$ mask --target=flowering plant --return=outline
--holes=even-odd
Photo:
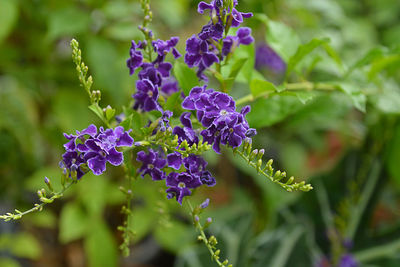
[[[288,192],[299,191],[310,191],[312,186],[293,177],[286,178],[286,172],[274,171],[271,160],[265,160],[265,149],[256,148],[257,131],[262,133],[264,127],[280,121],[283,117],[295,114],[300,110],[299,105],[304,105],[319,96],[338,92],[347,96],[358,111],[365,112],[367,102],[365,92],[356,90],[348,84],[348,77],[352,77],[354,68],[346,69],[327,39],[314,39],[302,45],[291,30],[261,14],[241,12],[238,0],[215,0],[198,3],[196,12],[208,21],[194,34],[190,33],[182,39],[174,36],[164,40],[158,39],[149,26],[153,18],[149,0],[140,0],[144,15],[143,23],[138,28],[144,37],[133,40],[127,55],[125,76],[131,75],[131,98],[124,100],[125,106],[104,105],[101,90],[93,90],[93,79],[83,59],[79,44],[74,38],[71,42],[72,54],[80,83],[90,98],[90,109],[101,121],[101,125],[87,124],[73,132],[64,133],[64,152],[59,155],[61,175],[60,190],[54,184],[55,179],[49,175],[43,179],[48,189],[41,189],[37,192],[40,202],[25,212],[17,211],[0,216],[5,221],[16,220],[33,211],[41,211],[44,206],[62,197],[68,188],[86,183],[91,174],[97,176],[108,173],[113,166],[120,166],[119,171],[127,177],[119,189],[126,200],[121,209],[124,219],[118,229],[121,233],[122,241],[120,247],[124,255],[130,255],[130,245],[135,238],[132,228],[136,206],[134,196],[139,190],[136,186],[143,181],[151,181],[153,191],[159,191],[163,201],[158,204],[162,214],[164,205],[174,205],[181,210],[189,209],[192,223],[199,233],[198,240],[204,243],[213,260],[220,266],[227,266],[232,262],[221,260],[216,238],[207,231],[213,221],[210,217],[204,220],[199,217],[214,200],[201,196],[201,204],[192,205],[193,195],[204,192],[220,183],[212,168],[210,156],[222,159],[228,157],[252,169],[260,176],[278,185]],[[360,217],[351,223],[351,229],[345,231],[337,225],[331,228],[330,242],[334,243],[331,255],[319,258],[320,265],[337,263],[341,266],[358,266],[350,250],[352,246],[346,245],[353,239]],[[307,77],[320,59],[316,58],[311,63],[302,59],[319,48],[324,51],[334,67],[332,72],[344,72],[342,77],[325,81]],[[244,26],[250,18],[267,26],[267,43],[255,44],[252,29]],[[287,239],[296,240],[302,234],[296,227]],[[372,58],[368,57],[356,63],[360,66]],[[284,42],[286,36],[290,36],[290,42]],[[371,77],[377,74],[371,70]]]
[[[47,204],[62,196],[65,190],[77,182],[84,181],[84,175],[89,172],[99,176],[106,171],[108,163],[115,166],[124,165],[131,187],[121,189],[127,196],[127,206],[122,207],[127,216],[126,221],[121,229],[124,235],[123,252],[127,255],[131,235],[126,227],[129,220],[131,196],[134,189],[134,180],[139,176],[143,178],[150,177],[154,181],[165,182],[167,199],[175,199],[180,205],[200,186],[212,187],[218,182],[211,172],[207,170],[207,161],[200,155],[211,149],[218,154],[222,154],[222,147],[230,148],[258,172],[289,191],[309,191],[312,187],[304,182],[296,183],[293,177],[285,181],[286,174],[280,171],[274,172],[271,161],[263,165],[264,150],[253,149],[251,139],[258,132],[250,126],[245,116],[250,112],[250,106],[237,107],[238,103],[228,94],[240,69],[244,62],[235,62],[228,79],[222,76],[222,68],[226,68],[236,49],[243,45],[249,45],[254,42],[250,28],[241,26],[245,19],[252,17],[253,13],[244,13],[237,10],[238,0],[213,0],[210,4],[202,1],[198,5],[198,13],[209,16],[209,21],[197,35],[193,35],[186,40],[186,51],[183,58],[188,68],[197,68],[198,85],[191,88],[184,88],[185,84],[179,83],[171,72],[173,68],[169,55],[176,61],[182,56],[176,47],[180,39],[174,36],[165,41],[156,38],[147,25],[153,20],[148,0],[141,0],[144,16],[143,24],[138,28],[143,32],[145,39],[132,42],[126,63],[130,75],[138,74],[133,96],[134,106],[115,117],[115,110],[109,106],[100,108],[101,91],[92,89],[93,77],[88,75],[88,68],[82,60],[82,55],[77,40],[71,40],[72,55],[81,84],[88,94],[91,102],[90,108],[98,115],[106,127],[97,127],[92,124],[85,129],[76,131],[76,134],[63,134],[67,141],[64,145],[65,151],[60,162],[62,173],[62,190],[55,193],[50,178],[44,177],[49,190],[41,189],[38,193],[42,204],[35,204],[34,208],[24,212],[9,213],[0,217],[6,221],[19,219],[24,215],[36,210],[40,210]],[[200,237],[208,247],[216,262],[221,266],[227,266],[227,260],[221,263],[215,249],[216,241],[206,238],[199,220],[200,211],[208,206],[209,199],[192,211],[195,225],[201,233]],[[220,80],[220,89],[215,89],[208,87],[209,76]],[[131,154],[128,160],[124,158],[124,154]],[[236,34],[230,34],[235,28]],[[206,224],[212,223],[209,218]],[[174,118],[179,118],[179,124]]]

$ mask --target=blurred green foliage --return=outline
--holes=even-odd
[[[223,252],[234,266],[310,266],[324,255],[334,255],[351,223],[358,224],[352,235],[354,256],[370,266],[397,266],[400,261],[400,246],[394,242],[400,237],[400,166],[398,162],[400,154],[400,4],[395,0],[333,1],[249,0],[240,2],[240,10],[258,13],[249,22],[257,42],[267,42],[289,64],[285,81],[298,83],[328,81],[337,89],[331,91],[283,90],[281,86],[271,83],[268,75],[254,70],[254,46],[242,48],[235,52],[233,68],[225,70],[224,77],[238,76],[238,84],[233,85],[233,94],[237,99],[251,93],[255,96],[276,91],[271,97],[255,100],[248,118],[250,125],[260,130],[255,142],[291,174],[309,178],[315,188],[314,192],[289,194],[267,182],[236,157],[206,155],[219,182],[217,188],[197,193],[197,203],[209,195],[213,207],[204,213],[215,221],[209,231],[218,237]],[[35,199],[33,192],[42,186],[42,179],[46,174],[55,184],[60,174],[57,165],[63,150],[63,132],[71,133],[92,123],[102,124],[88,108],[88,100],[76,77],[69,46],[71,38],[78,38],[83,48],[83,56],[94,76],[94,87],[102,90],[104,107],[109,104],[121,114],[123,105],[129,109],[135,81],[125,67],[130,41],[143,38],[137,28],[142,18],[139,1],[48,0],[38,1],[0,0],[0,195],[2,211],[17,207],[29,207]],[[115,167],[102,177],[88,176],[65,196],[65,202],[59,202],[44,212],[27,217],[12,229],[0,224],[0,266],[13,266],[41,264],[75,266],[71,258],[80,256],[73,247],[85,252],[80,266],[116,266],[152,262],[154,266],[211,266],[206,249],[196,242],[195,231],[187,218],[187,212],[174,202],[168,202],[155,184],[145,180],[136,181],[134,193],[133,219],[130,226],[135,233],[136,245],[132,247],[134,257],[123,260],[119,255],[120,234],[116,229],[123,219],[118,210],[125,198],[117,188],[123,181],[123,174]],[[157,37],[166,38],[176,35],[181,37],[179,49],[184,52],[184,39],[199,31],[205,19],[195,13],[198,1],[172,0],[152,0],[154,16],[152,27]],[[197,83],[194,71],[179,61],[174,68],[174,73],[185,93]],[[150,259],[165,256],[160,251],[177,256],[161,265]],[[369,253],[379,256],[369,259],[365,249],[372,249]],[[146,249],[149,245],[158,252],[153,255]],[[171,96],[169,106],[177,107]]]

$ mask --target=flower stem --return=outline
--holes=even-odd
[[[20,219],[25,215],[26,215],[35,211],[41,211],[45,205],[51,203],[56,199],[61,198],[66,190],[73,184],[77,182],[73,181],[63,188],[61,191],[53,193],[53,196],[47,199],[40,204],[35,204],[34,207],[24,212],[21,212],[15,209],[16,213],[15,214],[11,213],[7,213],[6,215],[0,215],[0,219],[2,219],[5,221],[16,220]]]
[[[315,90],[322,91],[332,91],[337,90],[337,87],[334,85],[323,83],[316,83],[305,81],[307,82],[293,83],[285,83],[284,86],[285,90],[281,91],[283,92],[288,90],[291,91],[311,91]],[[255,97],[251,94],[249,94],[237,100],[236,103],[239,106],[247,103],[252,102],[260,98],[265,97],[271,94],[275,94],[279,94],[279,92],[273,92],[267,91],[269,92],[262,93],[258,95]]]
[[[229,267],[233,267],[232,264],[228,264],[228,260],[223,261],[222,263],[219,259],[219,254],[220,250],[215,250],[215,246],[217,242],[216,237],[212,236],[208,239],[204,231],[204,226],[201,224],[197,214],[199,214],[199,208],[194,209],[190,202],[190,200],[186,199],[188,204],[193,221],[194,224],[197,230],[200,234],[197,238],[202,241],[206,246],[210,254],[212,259],[216,262],[218,266],[224,267],[228,266]]]

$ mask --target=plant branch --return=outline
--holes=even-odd
[[[44,197],[40,197],[40,199],[42,203],[40,204],[34,204],[34,207],[24,212],[22,212],[16,209],[15,210],[16,213],[7,213],[4,215],[0,215],[0,219],[5,220],[3,221],[17,220],[22,218],[23,216],[36,211],[42,211],[43,207],[47,204],[49,204],[53,202],[57,199],[62,197],[64,193],[72,184],[77,183],[74,181],[72,182],[71,182],[60,191],[59,192],[55,192],[51,193],[54,194],[49,198]]]

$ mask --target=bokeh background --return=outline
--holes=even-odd
[[[261,13],[292,28],[303,42],[327,37],[347,68],[363,58],[352,75],[352,81],[363,90],[354,98],[340,92],[328,92],[303,101],[282,96],[268,102],[254,103],[250,123],[260,131],[254,142],[257,146],[266,148],[266,156],[274,159],[276,166],[313,184],[315,189],[308,193],[288,193],[258,175],[243,162],[225,152],[222,156],[206,155],[218,183],[215,188],[199,191],[192,202],[199,203],[209,196],[212,204],[203,216],[212,217],[214,222],[207,232],[217,236],[223,256],[236,266],[330,266],[344,255],[350,255],[364,266],[400,266],[400,86],[400,3],[396,0],[307,0],[240,0],[239,11]],[[139,0],[0,0],[0,210],[2,214],[17,208],[24,211],[37,201],[36,190],[43,188],[43,176],[48,176],[56,185],[60,175],[58,164],[63,152],[64,132],[71,133],[92,123],[102,124],[87,107],[89,102],[77,79],[69,45],[71,38],[79,39],[85,60],[94,79],[94,87],[102,91],[102,105],[110,105],[122,113],[122,105],[130,105],[136,79],[129,76],[125,63],[129,53],[130,41],[143,38],[137,27],[141,22],[142,16]],[[120,210],[125,198],[118,188],[124,181],[123,171],[108,166],[109,172],[99,177],[88,175],[61,199],[50,205],[42,212],[29,215],[17,222],[0,223],[0,266],[193,266],[213,266],[207,251],[196,239],[196,233],[185,210],[172,201],[167,201],[159,187],[147,179],[136,181],[132,229],[136,234],[130,257],[121,258],[118,248],[122,236],[117,227],[123,220]],[[165,39],[178,35],[181,39],[178,49],[184,53],[184,40],[201,29],[208,20],[196,13],[198,1],[180,0],[152,0],[153,20],[151,27],[158,38]],[[326,60],[323,51],[313,51],[305,66],[318,66],[306,75],[313,81],[326,80],[337,75],[337,70]],[[268,42],[265,25],[257,19],[249,19],[246,25],[252,27],[258,45]],[[259,72],[269,80],[279,83],[281,74],[267,69]],[[239,83],[234,89],[234,95],[240,96],[249,91],[248,85]],[[355,107],[361,103],[367,107],[365,113]]]

